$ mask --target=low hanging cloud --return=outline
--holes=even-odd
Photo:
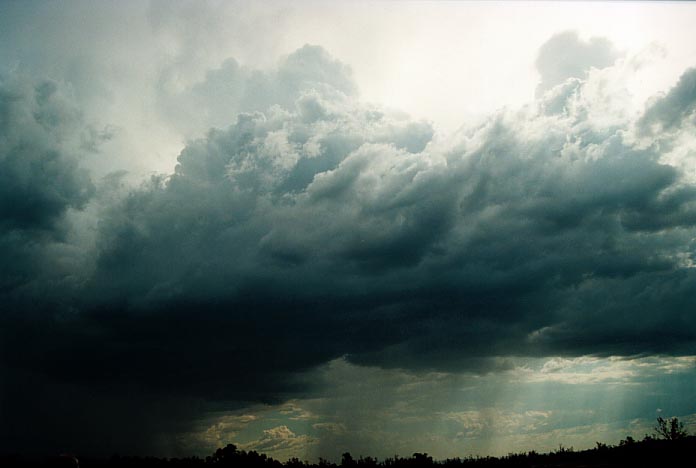
[[[671,91],[638,119],[621,113],[601,120],[611,96],[586,73],[590,66],[610,66],[616,56],[609,44],[599,40],[579,45],[576,35],[554,37],[539,53],[544,92],[537,101],[519,110],[504,110],[448,139],[436,137],[431,124],[359,102],[348,68],[317,47],[307,46],[288,56],[274,72],[247,71],[231,59],[164,105],[207,112],[216,126],[231,118],[232,126],[213,129],[181,151],[174,174],[154,177],[120,200],[99,206],[95,246],[87,248],[93,267],[76,286],[64,290],[47,280],[34,296],[34,303],[50,300],[72,313],[57,314],[47,305],[37,320],[25,301],[14,304],[2,332],[3,364],[9,372],[82,388],[98,388],[96,399],[111,401],[110,387],[140,389],[124,399],[162,396],[181,412],[164,418],[172,428],[186,424],[203,400],[242,406],[250,402],[278,402],[318,391],[305,372],[340,357],[354,364],[413,370],[487,372],[505,369],[507,356],[683,354],[694,353],[696,326],[691,313],[696,292],[695,256],[696,189],[677,167],[664,163],[660,145],[636,137],[638,129],[681,91]],[[27,251],[38,242],[35,232],[56,232],[67,211],[83,208],[94,188],[64,147],[64,124],[77,118],[55,106],[50,86],[2,98],[2,172],[24,182],[2,198],[2,243],[15,242]],[[569,41],[587,52],[573,70],[549,70],[546,58],[557,42]],[[34,269],[2,272],[2,287],[14,294],[21,275],[35,277]],[[281,425],[258,444],[295,443],[297,438]],[[687,106],[668,124],[676,129],[691,115]],[[20,216],[14,207],[31,202],[35,208]],[[147,427],[154,433],[168,432],[160,422]],[[44,417],[60,419],[66,414],[54,408]],[[130,424],[121,420],[112,430],[121,432]],[[25,268],[23,259],[10,262],[13,268]],[[218,108],[213,90],[223,91]],[[158,448],[155,438],[141,442]],[[88,421],[88,411],[76,412]]]
[[[300,452],[308,450],[312,445],[316,444],[317,440],[309,436],[296,434],[286,426],[284,425],[268,429],[263,431],[263,437],[240,446],[241,448],[249,451],[254,450],[262,453],[266,453],[275,458],[281,460],[286,460]]]

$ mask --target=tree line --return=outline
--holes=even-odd
[[[592,449],[576,451],[573,447],[567,448],[560,445],[558,449],[547,453],[528,452],[512,453],[501,457],[485,456],[474,456],[437,460],[426,453],[415,452],[411,457],[394,456],[380,460],[369,456],[356,458],[348,452],[343,453],[341,461],[337,463],[321,458],[315,464],[292,457],[284,463],[254,451],[239,450],[234,444],[229,444],[206,457],[167,458],[114,456],[109,459],[82,459],[78,461],[75,457],[66,455],[38,461],[29,461],[16,456],[0,456],[0,466],[34,467],[97,468],[156,468],[160,467],[205,468],[363,468],[378,467],[382,468],[455,467],[473,468],[480,467],[573,467],[577,466],[596,467],[627,467],[644,466],[667,467],[692,467],[696,459],[696,436],[690,436],[677,418],[666,419],[659,417],[654,428],[654,435],[647,434],[641,441],[628,436],[615,446],[599,442]]]

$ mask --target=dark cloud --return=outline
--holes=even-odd
[[[696,190],[675,167],[663,163],[657,145],[636,147],[629,135],[633,122],[610,123],[593,121],[593,106],[603,99],[586,92],[585,69],[611,63],[611,47],[598,39],[584,45],[573,35],[556,36],[541,52],[540,62],[548,87],[576,76],[524,110],[499,112],[478,127],[463,131],[450,141],[434,141],[431,125],[358,103],[347,68],[318,47],[306,46],[284,60],[274,72],[254,72],[229,60],[181,99],[192,99],[222,122],[234,114],[234,125],[212,131],[185,146],[173,175],[156,177],[118,201],[101,207],[92,269],[81,284],[57,294],[53,283],[45,283],[50,297],[71,313],[56,314],[54,303],[34,295],[40,306],[17,303],[5,321],[1,337],[3,364],[13,376],[30,375],[56,388],[54,402],[62,401],[67,388],[98,389],[96,407],[110,401],[124,412],[100,435],[123,433],[153,397],[185,408],[198,401],[240,404],[251,401],[275,402],[317,390],[302,374],[342,355],[354,363],[403,368],[484,372],[507,368],[504,358],[512,355],[678,353],[693,352],[696,324],[693,319]],[[83,207],[90,187],[73,161],[51,151],[33,151],[21,161],[40,161],[26,170],[43,208],[25,219],[8,208],[2,238],[40,226],[52,226],[70,209]],[[62,115],[49,106],[20,127],[44,128],[40,149],[59,148]],[[560,43],[581,49],[579,69],[546,69]],[[146,425],[153,437],[138,434],[144,448],[157,448],[163,429]],[[8,384],[3,407],[23,398],[16,385]],[[86,422],[92,407],[87,396],[77,415]],[[41,154],[58,155],[57,163],[45,171]],[[57,410],[45,417],[57,425],[66,414]],[[222,88],[219,109],[209,92]],[[41,109],[38,87],[32,102]],[[41,392],[24,398],[52,398]],[[188,414],[163,421],[187,421]],[[82,435],[65,433],[65,441]],[[22,414],[11,413],[15,425]]]
[[[17,78],[0,81],[0,152],[0,220],[3,231],[49,229],[68,208],[81,208],[90,196],[92,187],[86,171],[79,169],[76,154],[70,154],[70,143],[64,141],[79,123],[79,111],[61,96],[55,83],[48,81],[34,85],[21,83]]]
[[[110,381],[108,387],[96,382],[71,381],[67,374],[57,379],[48,379],[41,373],[2,367],[3,382],[0,386],[0,413],[2,420],[0,452],[21,453],[39,456],[69,452],[87,456],[105,456],[118,453],[137,453],[164,456],[191,455],[181,449],[177,436],[186,430],[207,408],[204,401],[178,397],[174,398],[151,392],[142,385]],[[33,346],[41,346],[41,341],[36,341]],[[21,352],[13,348],[14,353]]]
[[[689,237],[694,225],[694,192],[674,167],[662,164],[656,151],[635,148],[622,137],[623,128],[588,125],[590,101],[562,107],[551,117],[527,108],[525,115],[501,113],[482,127],[444,147],[424,146],[417,132],[402,131],[420,125],[362,106],[340,94],[300,90],[293,108],[240,115],[236,124],[190,144],[181,154],[175,174],[134,193],[102,219],[98,267],[89,289],[95,294],[93,309],[111,308],[139,323],[182,323],[148,333],[143,343],[163,342],[161,349],[170,349],[176,341],[197,342],[220,335],[234,344],[228,348],[218,345],[189,356],[199,369],[212,351],[248,376],[284,369],[291,373],[346,354],[354,361],[388,366],[458,369],[487,367],[486,358],[508,354],[636,352],[636,348],[666,351],[690,344],[694,326],[681,320],[690,290],[681,288],[693,250]],[[609,296],[625,288],[627,300],[648,281],[658,281],[665,288],[640,307],[647,315],[634,317],[635,331],[610,318],[587,320],[588,310],[603,310],[613,303],[611,317],[626,317],[637,309]],[[643,333],[666,297],[673,297],[674,308],[662,311],[661,325],[673,324],[682,339],[666,341]],[[203,394],[214,391],[218,378],[192,389]],[[565,330],[577,330],[578,337],[550,338]],[[233,385],[225,385],[229,398],[242,398]],[[576,82],[575,94],[584,94],[583,82]],[[420,139],[412,143],[402,140],[406,134]]]
[[[0,258],[0,294],[8,293],[35,280],[45,272],[59,266],[50,262],[54,257],[46,250],[52,242],[59,241],[64,237],[66,227],[61,223],[67,210],[83,208],[94,189],[87,172],[78,167],[80,153],[84,153],[82,148],[90,139],[88,133],[82,133],[79,111],[53,81],[34,83],[25,77],[11,75],[0,79]]]
[[[176,174],[166,179],[157,178],[122,201],[110,206],[111,186],[118,183],[118,175],[106,177],[100,190],[100,230],[95,271],[86,285],[70,279],[89,277],[91,271],[52,270],[58,260],[47,252],[63,245],[63,236],[76,235],[65,215],[83,208],[94,188],[77,163],[80,150],[94,146],[82,137],[80,117],[67,102],[43,99],[57,92],[53,87],[37,98],[42,87],[28,90],[19,103],[29,108],[25,121],[7,111],[7,161],[26,164],[25,193],[4,196],[3,242],[11,243],[2,257],[9,260],[2,277],[7,309],[2,333],[3,413],[13,423],[6,426],[4,448],[28,448],[35,442],[47,450],[72,447],[80,441],[94,441],[99,450],[110,450],[97,439],[121,441],[113,445],[141,452],[162,452],[161,436],[175,432],[178,423],[192,417],[178,418],[176,408],[188,409],[196,398],[227,402],[228,407],[251,401],[273,402],[309,391],[297,374],[343,353],[350,337],[341,326],[366,327],[348,320],[326,317],[327,306],[353,310],[368,299],[347,297],[349,305],[343,305],[331,294],[303,292],[299,278],[292,279],[293,256],[274,248],[272,238],[258,252],[246,251],[244,243],[258,244],[277,212],[267,212],[265,221],[253,221],[265,199],[275,206],[290,194],[304,192],[316,174],[335,168],[346,155],[367,141],[391,141],[404,151],[421,151],[433,134],[429,124],[369,109],[357,109],[354,117],[345,94],[352,92],[349,78],[332,80],[331,75],[346,69],[319,48],[307,46],[289,57],[272,77],[271,87],[294,86],[290,111],[277,107],[265,114],[241,114],[236,125],[225,131],[214,131],[182,152]],[[37,204],[37,214],[12,211],[13,204],[23,203],[29,195],[46,203]],[[155,397],[161,402],[162,411],[145,421],[141,415]],[[89,423],[100,406],[105,406],[101,427],[89,434]],[[313,85],[300,74],[314,67],[313,77],[328,81]],[[13,160],[12,137],[20,141],[15,146],[28,154]],[[41,430],[22,421],[39,419],[46,424]],[[67,419],[72,429],[54,433]],[[181,236],[191,237],[188,248],[181,243]],[[21,141],[15,133],[35,133]],[[194,328],[191,313],[201,315]],[[324,284],[315,272],[315,286]],[[166,268],[174,275],[164,281]],[[383,336],[372,337],[375,347]],[[269,271],[256,267],[259,260]],[[55,104],[44,111],[45,102]],[[369,129],[364,121],[375,121]]]
[[[576,31],[565,31],[554,36],[541,46],[536,63],[537,69],[541,75],[541,81],[536,90],[537,96],[570,78],[584,78],[591,67],[602,68],[612,65],[619,55],[610,41],[605,38],[597,37],[592,38],[587,41],[580,39]]]
[[[655,100],[648,108],[638,123],[639,127],[644,133],[649,132],[656,133],[670,131],[680,127],[685,122],[689,122],[694,123],[694,111],[696,111],[696,69],[692,68],[684,72],[675,86],[665,95]]]
[[[81,156],[94,146],[94,133],[83,124],[79,110],[71,98],[69,90],[52,81],[35,82],[27,77],[13,74],[0,78],[0,300],[2,312],[2,330],[0,341],[0,411],[3,422],[0,436],[3,440],[0,450],[19,449],[30,451],[30,443],[47,443],[42,437],[56,431],[64,430],[72,416],[85,418],[88,414],[76,415],[90,405],[77,405],[75,410],[68,410],[71,381],[62,378],[54,385],[49,385],[44,374],[33,374],[28,368],[13,367],[12,363],[15,358],[32,354],[38,362],[45,360],[51,349],[50,338],[52,331],[45,319],[74,310],[75,267],[81,255],[67,241],[71,228],[67,216],[69,212],[83,209],[94,193],[94,187],[86,171],[79,166]],[[33,330],[28,342],[10,338],[25,328]],[[36,431],[37,417],[49,414],[60,414],[55,418],[50,417],[40,419],[41,430]]]

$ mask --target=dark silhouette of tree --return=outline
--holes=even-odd
[[[292,457],[294,458],[289,459],[285,464],[286,467],[293,468],[300,468],[304,467],[308,465],[306,462],[304,462],[296,457]]]
[[[658,436],[666,440],[677,440],[685,438],[688,436],[688,432],[684,428],[684,424],[678,420],[678,418],[674,417],[668,420],[664,419],[660,415],[657,419],[656,425],[654,429]]]
[[[414,452],[413,457],[414,464],[418,466],[431,465],[433,464],[433,458],[426,453],[415,453]]]
[[[336,465],[328,460],[325,459],[321,457],[319,457],[318,467],[322,467],[326,468],[331,467],[336,467]]]
[[[362,467],[374,467],[378,466],[378,460],[375,458],[368,456],[364,458],[361,456],[357,464]]]
[[[226,465],[232,465],[237,457],[238,454],[236,445],[232,444],[228,444],[226,447],[217,449],[212,458],[212,462],[214,463]]]
[[[342,454],[341,467],[350,467],[355,466],[356,463],[352,456],[349,452],[346,452]]]
[[[322,458],[313,463],[296,458],[292,458],[283,463],[268,456],[254,451],[239,450],[234,444],[219,449],[204,459],[198,457],[178,458],[135,457],[115,455],[109,459],[93,459],[80,457],[79,468],[285,468],[378,468],[430,468],[437,466],[444,468],[516,468],[570,468],[574,467],[601,468],[622,468],[640,466],[665,467],[692,467],[696,451],[696,436],[689,436],[678,418],[658,418],[656,428],[657,436],[649,436],[642,440],[636,440],[628,436],[615,447],[598,441],[595,448],[584,450],[576,450],[560,445],[558,449],[547,453],[530,452],[510,453],[502,457],[488,456],[472,456],[436,461],[426,453],[415,453],[409,457],[394,456],[380,461],[374,458],[361,456],[356,460],[348,451],[342,455],[340,465]],[[0,467],[17,468],[65,467],[65,457],[50,457],[46,459],[24,458],[19,455],[0,453]]]

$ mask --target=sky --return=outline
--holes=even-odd
[[[655,418],[676,416],[696,433],[696,19],[696,2],[454,2],[6,1],[0,2],[0,421],[0,453],[109,455],[204,456],[229,443],[281,459],[339,459],[342,452],[382,458],[425,451],[437,459],[567,447],[586,448],[652,433]]]

